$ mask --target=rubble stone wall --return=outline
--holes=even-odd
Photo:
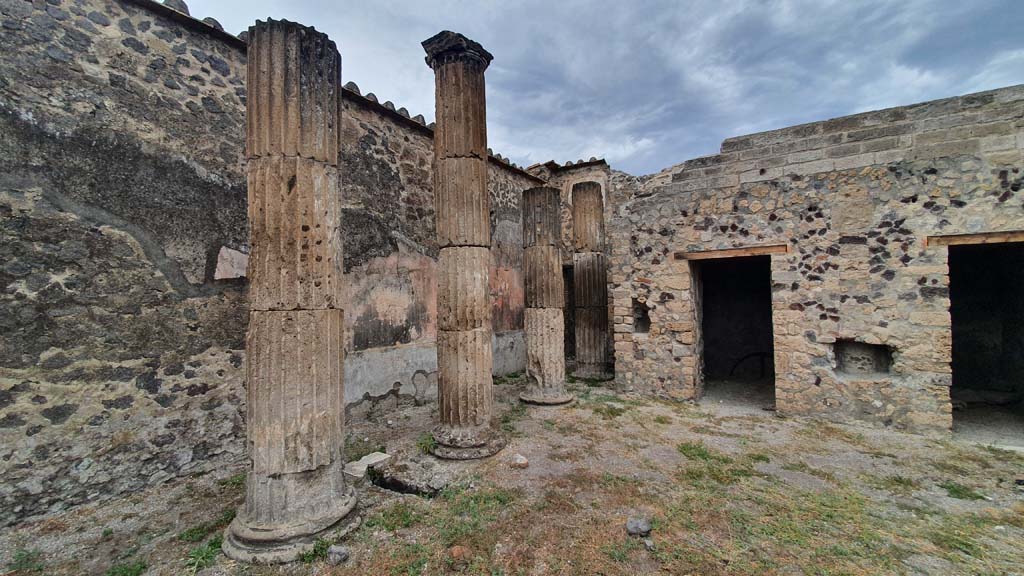
[[[676,253],[781,245],[787,251],[770,255],[776,399],[779,412],[882,425],[920,433],[950,429],[951,339],[947,248],[925,243],[928,236],[1024,230],[1024,160],[1024,87],[1019,86],[858,115],[725,140],[720,154],[691,160],[646,178],[613,175],[613,195],[629,198],[611,224],[616,373],[622,383],[649,393],[685,399],[699,398],[702,390],[698,299],[690,262]],[[886,346],[893,350],[889,373],[868,376],[839,373],[833,345],[843,339]],[[632,300],[647,303],[651,325],[647,334],[633,333]]]
[[[0,525],[128,491],[180,475],[205,471],[244,455],[244,339],[247,317],[246,280],[214,280],[221,247],[248,252],[244,158],[246,43],[207,24],[147,0],[0,0],[4,45],[0,61],[0,477]],[[432,130],[406,111],[350,88],[344,92],[341,181],[345,227],[346,405],[357,418],[407,397],[431,401],[436,395],[436,252],[431,186]],[[495,370],[504,373],[524,370],[522,259],[519,193],[541,180],[493,157],[489,164],[495,235],[490,289],[495,297]]]

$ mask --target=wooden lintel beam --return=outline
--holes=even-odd
[[[961,234],[928,236],[926,239],[926,246],[944,246],[961,245],[984,244],[1003,243],[1024,242],[1024,231],[1005,231],[1003,232],[992,232],[969,234]]]
[[[673,255],[676,260],[701,260],[721,258],[752,256],[789,253],[790,249],[789,244],[775,244],[773,245],[764,245],[704,251],[684,252],[677,252]]]

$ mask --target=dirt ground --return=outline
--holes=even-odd
[[[509,377],[497,385],[501,425],[510,436],[509,446],[492,459],[448,464],[421,453],[433,416],[431,406],[405,406],[351,425],[350,457],[383,447],[401,463],[429,470],[448,484],[436,497],[403,494],[366,483],[359,488],[363,526],[344,542],[352,554],[348,562],[332,567],[325,560],[326,539],[318,552],[288,566],[257,567],[234,563],[218,552],[219,535],[243,497],[242,464],[214,474],[169,483],[123,499],[85,507],[6,531],[0,537],[0,558],[10,574],[100,575],[403,575],[459,573],[488,575],[701,574],[937,574],[1006,575],[1024,572],[1024,455],[991,446],[781,417],[754,404],[732,403],[721,394],[694,406],[616,394],[593,383],[573,383],[578,400],[567,407],[525,407],[514,401],[523,379]],[[632,516],[649,518],[654,528],[647,540],[626,535],[625,524]],[[509,465],[516,453],[527,457],[529,466],[520,470]]]

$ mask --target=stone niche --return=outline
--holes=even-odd
[[[842,374],[855,375],[876,375],[889,373],[892,365],[892,349],[887,346],[840,339],[835,342],[834,347],[837,371]]]
[[[650,314],[650,308],[646,303],[634,298],[632,302],[633,330],[634,333],[644,334],[649,333],[651,324]]]

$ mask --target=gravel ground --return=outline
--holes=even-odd
[[[510,436],[510,445],[493,458],[477,462],[445,463],[423,454],[418,446],[434,418],[431,406],[404,406],[351,425],[349,453],[353,456],[382,447],[396,458],[392,474],[414,482],[431,479],[448,487],[434,498],[400,493],[368,484],[359,485],[362,527],[345,541],[352,558],[339,566],[329,566],[324,553],[286,566],[264,567],[235,564],[217,552],[216,537],[242,498],[244,487],[241,464],[199,477],[167,483],[123,499],[52,516],[5,531],[0,537],[0,559],[12,574],[209,575],[394,574],[1021,574],[1024,563],[1024,490],[1024,455],[956,438],[932,438],[778,416],[768,409],[771,395],[746,393],[735,383],[712,388],[701,405],[671,403],[615,393],[605,388],[574,384],[578,400],[565,407],[525,407],[514,402],[523,380],[511,377],[496,387],[500,425]],[[650,519],[654,529],[647,539],[626,535],[628,518]],[[512,466],[516,454],[529,460],[525,469]]]

